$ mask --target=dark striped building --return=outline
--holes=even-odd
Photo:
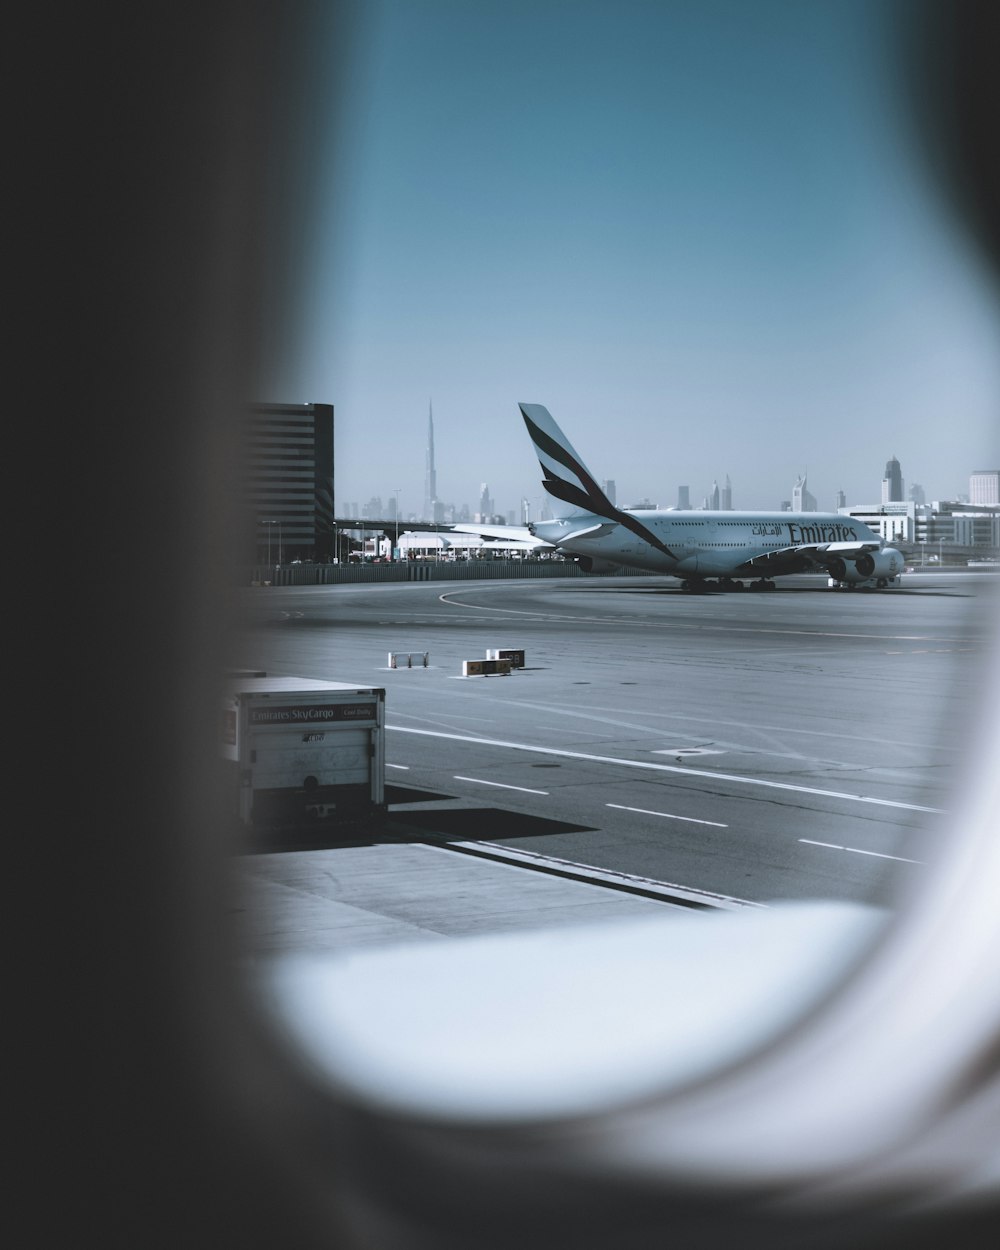
[[[245,499],[253,515],[257,561],[275,564],[301,560],[325,561],[335,554],[334,531],[334,412],[332,404],[312,403],[289,404],[261,403],[251,407],[246,435]]]

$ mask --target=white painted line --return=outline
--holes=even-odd
[[[544,868],[548,867],[572,872],[576,876],[599,883],[631,885],[665,897],[680,897],[698,901],[714,907],[730,909],[746,907],[765,908],[769,905],[690,886],[685,886],[618,871],[598,868],[594,866],[539,853],[517,849],[486,841],[476,842],[455,842],[447,845],[461,847],[471,851],[486,851],[492,856],[501,857],[512,862]],[[434,847],[444,852],[449,847]]]
[[[499,783],[482,779],[473,778],[464,776],[454,775],[453,779],[479,784],[534,794],[548,796],[549,792],[539,790]]]
[[[541,754],[704,778],[713,781],[757,786],[894,808],[938,814],[945,814],[943,809],[879,798],[731,774],[719,773],[688,767],[627,759],[471,736],[387,724],[389,730]]]
[[[693,711],[680,714],[661,711],[641,713],[647,719],[709,723],[715,731],[721,726],[752,730],[756,733],[763,731],[787,734],[787,726],[722,719],[715,716],[700,716]],[[804,728],[796,728],[796,735],[848,741],[852,743],[884,743],[884,738],[868,737],[858,732],[840,733]],[[588,715],[584,712],[524,701],[521,705],[554,715],[598,720],[602,723],[618,724],[644,729],[648,727]],[[894,745],[922,751],[929,750],[927,744],[915,743],[904,740],[894,739]],[[965,748],[934,743],[934,751],[947,750],[957,752]],[[595,705],[583,704],[578,706],[599,712],[614,711],[616,709]]]
[[[669,819],[714,826],[714,827],[729,828],[728,824],[655,811],[610,803],[606,803],[606,807],[638,813],[664,817]]]
[[[904,857],[894,856],[867,850],[857,848],[845,847],[845,851],[902,862],[917,864],[922,864],[925,862],[911,859]]]
[[[410,770],[410,766],[405,766],[386,762],[386,767],[398,769],[403,770]]]
[[[922,864],[926,862],[876,852],[806,839],[799,839],[800,842],[821,847],[855,853],[902,862],[917,864]]]
[[[821,638],[843,638],[867,640],[879,642],[892,641],[937,641],[925,635],[870,634],[853,632],[812,630],[755,626],[735,626],[725,623],[716,624],[640,619],[627,616],[588,616],[569,614],[464,603],[453,597],[460,594],[479,593],[503,589],[496,586],[480,586],[472,590],[446,592],[438,596],[440,601],[451,606],[488,612],[541,618],[546,620],[599,623],[627,624],[660,630],[667,628],[701,632],[744,633],[799,636]],[[941,641],[963,642],[965,640],[945,638]]]
[[[912,650],[905,651],[897,650],[887,651],[883,654],[890,655],[913,655],[936,654],[947,654],[966,653],[975,651],[975,648],[965,647],[954,647],[952,648],[943,648]]]
[[[650,753],[676,757],[681,756],[693,756],[719,755],[725,753],[722,749],[694,747],[686,747],[684,748],[678,748],[656,749]]]

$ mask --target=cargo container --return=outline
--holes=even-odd
[[[376,823],[385,817],[385,688],[297,677],[231,676],[226,683],[223,710],[222,753],[230,768],[234,815],[249,827],[294,826],[321,821],[337,824]]]

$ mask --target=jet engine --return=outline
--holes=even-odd
[[[573,555],[573,560],[585,574],[608,574],[620,571],[622,566],[613,562],[589,556],[579,555]]]
[[[864,552],[855,558],[835,557],[827,562],[827,566],[830,576],[838,581],[850,584],[864,582],[872,579],[893,578],[903,571],[903,559],[901,553],[891,548],[885,548],[877,552]]]

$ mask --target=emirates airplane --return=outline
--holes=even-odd
[[[622,568],[635,568],[678,577],[684,590],[774,590],[773,577],[806,572],[826,572],[831,588],[898,586],[904,563],[903,556],[857,519],[839,514],[821,513],[653,510],[622,510],[611,503],[544,405],[521,403],[519,407],[543,471],[543,486],[549,496],[554,519],[511,528],[572,556],[588,573]],[[497,528],[467,526],[462,528],[499,535]]]

